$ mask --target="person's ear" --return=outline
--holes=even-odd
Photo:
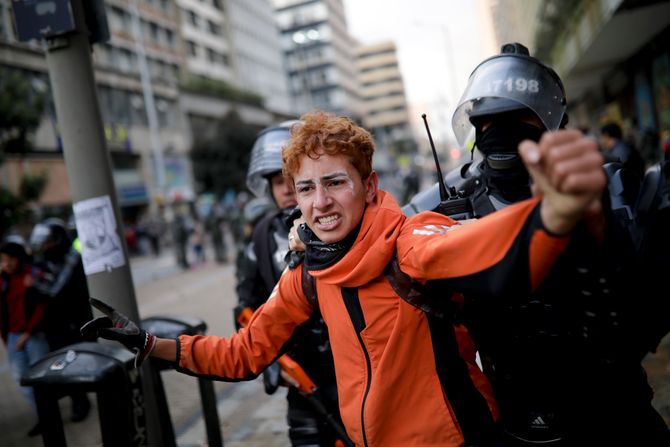
[[[379,182],[377,173],[375,171],[371,171],[371,172],[367,179],[364,180],[364,185],[366,189],[365,200],[366,198],[366,203],[371,203],[375,200],[378,189],[378,182]]]

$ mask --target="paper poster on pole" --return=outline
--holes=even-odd
[[[78,202],[73,205],[74,215],[79,239],[81,243],[82,256],[85,273],[88,275],[104,271],[110,271],[125,264],[125,259],[121,243],[117,231],[117,225],[110,197],[102,196]]]

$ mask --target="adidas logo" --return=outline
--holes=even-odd
[[[540,416],[539,416],[533,420],[531,424],[534,426],[546,426],[546,424],[542,417]]]

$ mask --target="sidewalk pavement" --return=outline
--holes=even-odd
[[[161,314],[193,316],[201,318],[208,324],[208,334],[228,335],[233,332],[232,309],[236,301],[234,290],[234,268],[231,264],[217,265],[212,261],[197,265],[187,270],[177,267],[172,253],[168,252],[157,258],[149,257],[130,258],[140,314],[144,317]],[[237,383],[214,382],[219,419],[225,447],[251,447],[255,446],[286,447],[290,445],[287,434],[285,390],[281,389],[271,396],[265,394],[261,378],[254,381]],[[172,371],[163,371],[161,375],[164,385],[178,447],[198,447],[207,445],[206,434],[196,378]],[[3,346],[0,350],[0,386],[3,392],[0,402],[0,447],[38,447],[43,445],[41,436],[30,438],[25,435],[35,422],[33,412],[11,378],[6,359],[6,352]],[[89,393],[92,406],[88,419],[74,424],[69,420],[71,412],[69,397],[59,401],[68,447],[96,447],[102,445],[95,394]]]

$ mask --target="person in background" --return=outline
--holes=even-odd
[[[188,243],[192,228],[190,222],[190,218],[186,216],[184,211],[175,208],[175,214],[172,223],[172,228],[175,253],[178,265],[183,269],[187,269],[191,266],[188,260]]]
[[[47,304],[46,297],[40,294],[32,287],[34,282],[32,267],[28,263],[28,257],[24,244],[19,241],[5,241],[0,247],[0,331],[7,350],[7,354],[12,376],[35,412],[36,406],[32,387],[20,385],[21,377],[29,370],[30,366],[49,352],[49,344],[41,326],[43,314]],[[40,425],[38,421],[28,432],[28,436],[35,436],[40,434]]]
[[[600,130],[601,137],[600,142],[603,149],[603,155],[606,162],[617,162],[634,174],[640,180],[644,177],[645,163],[637,149],[633,147],[624,140],[622,131],[620,126],[612,121],[602,126]]]
[[[193,224],[193,228],[190,237],[194,255],[194,263],[199,264],[206,262],[205,243],[205,232],[203,224],[200,220],[195,220]]]
[[[215,259],[218,264],[227,263],[227,253],[224,229],[224,217],[223,210],[220,203],[214,203],[206,219],[206,227],[211,236]]]
[[[81,255],[75,248],[63,221],[57,218],[48,218],[34,226],[30,236],[30,243],[36,267],[41,271],[35,283],[34,287],[48,297],[48,305],[44,315],[44,326],[51,351],[73,344],[84,341],[79,331],[82,324],[91,318],[92,312],[88,301],[89,293]],[[76,422],[84,420],[90,411],[90,402],[86,393],[82,392],[70,393],[72,401],[71,421]]]
[[[252,149],[251,161],[247,174],[247,187],[257,198],[270,197],[275,206],[273,211],[269,212],[255,223],[250,241],[244,250],[237,271],[238,284],[236,288],[239,302],[234,312],[236,325],[241,312],[248,308],[254,311],[267,300],[286,267],[285,259],[289,248],[287,219],[297,204],[294,188],[282,174],[282,148],[288,143],[290,126],[297,121],[288,121],[261,131]],[[331,414],[339,420],[335,374],[327,329],[321,318],[313,318],[297,331],[288,353],[305,371],[310,378],[319,387],[319,397]],[[317,412],[310,401],[295,386],[289,386],[287,397],[288,411],[289,437],[293,446],[311,445],[334,446],[336,435],[323,416]],[[279,364],[274,364],[264,372],[265,388],[269,395],[275,392],[280,383]]]
[[[145,230],[145,234],[148,239],[151,252],[153,256],[158,257],[161,251],[161,242],[165,229],[165,224],[162,217],[162,210],[155,212],[149,212],[142,217],[141,222]]]
[[[304,261],[283,273],[267,301],[254,313],[247,327],[227,338],[212,336],[181,336],[177,339],[158,339],[104,303],[91,299],[91,303],[105,314],[82,327],[83,334],[116,340],[135,351],[138,363],[149,355],[175,363],[181,372],[229,380],[248,380],[258,375],[286,350],[297,328],[319,314],[327,324],[335,368],[341,417],[349,437],[356,445],[372,447],[394,445],[490,445],[491,425],[497,412],[487,382],[478,368],[447,362],[437,322],[417,306],[414,298],[392,285],[385,271],[396,268],[417,284],[435,280],[462,293],[491,291],[501,297],[516,291],[537,288],[555,260],[565,248],[573,228],[598,201],[606,182],[595,142],[574,149],[575,132],[556,132],[526,146],[522,154],[543,196],[525,201],[465,226],[441,214],[426,212],[408,219],[391,196],[378,188],[378,175],[371,169],[374,146],[371,134],[349,119],[318,111],[303,116],[292,128],[289,143],[283,150],[284,174],[294,186],[303,221],[300,237],[306,246]],[[472,393],[461,402],[462,387],[451,387],[451,372],[460,367],[471,380]],[[471,420],[454,409],[477,405],[483,413],[482,419]]]

